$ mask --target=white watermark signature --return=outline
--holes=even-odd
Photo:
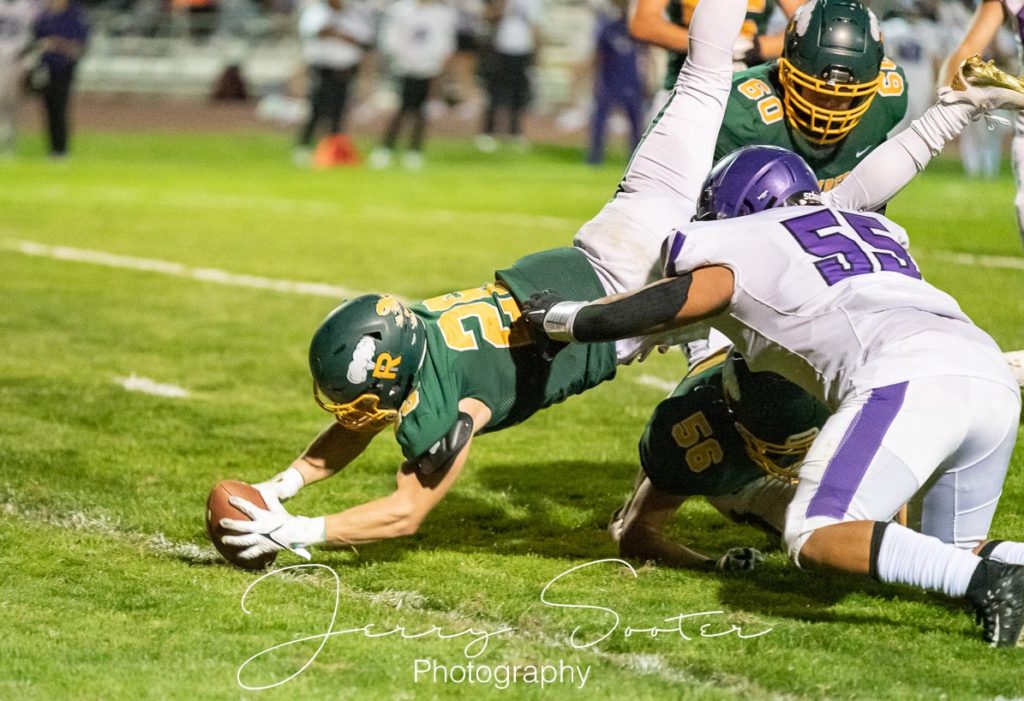
[[[334,599],[332,612],[322,631],[292,639],[269,647],[249,657],[237,668],[236,679],[241,688],[252,691],[269,689],[288,683],[303,673],[314,663],[330,638],[340,636],[359,636],[369,639],[387,638],[407,640],[437,639],[458,641],[465,663],[443,664],[433,659],[415,659],[413,672],[415,682],[493,685],[500,690],[514,684],[536,684],[542,688],[552,684],[569,684],[582,689],[590,675],[591,668],[559,661],[555,664],[481,664],[476,660],[488,650],[492,639],[513,634],[517,628],[501,625],[492,629],[473,627],[449,630],[436,625],[422,626],[364,624],[355,628],[335,628],[341,601],[341,580],[335,569],[323,564],[311,563],[295,565],[268,572],[252,582],[241,596],[241,608],[247,615],[253,614],[247,606],[248,595],[263,581],[284,573],[320,569],[326,570],[334,580]],[[719,622],[714,618],[726,614],[721,610],[674,614],[660,619],[657,625],[639,626],[624,622],[622,615],[614,609],[595,603],[557,600],[551,589],[570,578],[573,574],[598,565],[614,565],[624,568],[635,578],[639,576],[634,568],[624,560],[609,558],[586,563],[569,568],[548,581],[540,591],[540,602],[546,607],[579,611],[586,619],[574,626],[567,639],[569,646],[577,651],[591,648],[617,634],[626,639],[636,636],[672,638],[683,641],[730,636],[743,640],[764,636],[773,630],[769,627],[748,633],[740,626]],[[263,685],[250,684],[243,679],[247,668],[257,660],[276,651],[309,642],[318,642],[315,649],[302,665],[288,676]]]
[[[464,663],[446,664],[432,658],[420,658],[413,661],[413,683],[487,685],[503,691],[514,685],[537,686],[542,689],[554,685],[567,685],[580,690],[584,689],[591,672],[591,665],[570,664],[560,659],[557,663],[531,664],[519,664],[501,663],[495,664],[477,663],[471,660]]]

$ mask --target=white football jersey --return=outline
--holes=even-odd
[[[447,4],[409,0],[398,0],[387,10],[382,34],[381,47],[391,60],[393,70],[397,75],[421,78],[432,78],[440,75],[446,62],[455,51],[457,18],[455,9]]]
[[[995,342],[972,323],[952,297],[924,282],[907,246],[906,230],[881,215],[819,206],[782,207],[729,220],[693,223],[670,237],[666,255],[666,273],[672,275],[711,265],[727,266],[735,275],[735,291],[728,310],[706,321],[730,338],[754,371],[769,370],[784,376],[835,408],[847,395],[923,377],[950,375],[981,377],[1015,387],[1015,382]]]
[[[40,8],[35,0],[0,0],[0,61],[10,61],[17,60],[21,53],[32,37],[32,29],[35,19],[39,13]]]
[[[336,69],[346,69],[356,66],[362,59],[365,50],[363,46],[372,43],[376,31],[374,9],[370,3],[363,0],[348,2],[339,10],[333,9],[324,2],[318,0],[306,7],[299,17],[299,34],[303,41],[303,59],[308,65]],[[320,37],[319,33],[329,25],[355,39],[359,44],[340,38],[328,36]]]

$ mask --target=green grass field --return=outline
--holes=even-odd
[[[206,539],[202,520],[205,495],[218,478],[263,479],[282,469],[329,419],[312,401],[305,359],[310,334],[335,301],[328,297],[213,282],[202,269],[421,297],[478,285],[522,254],[563,244],[610,196],[624,163],[588,170],[574,149],[536,147],[529,153],[486,158],[458,143],[436,143],[424,173],[292,169],[283,137],[82,134],[67,165],[42,161],[38,142],[27,142],[23,159],[0,164],[0,605],[5,623],[0,650],[0,699],[286,699],[539,698],[958,699],[1024,696],[1022,651],[988,649],[967,611],[936,596],[855,579],[807,576],[774,551],[763,568],[746,575],[719,576],[638,566],[636,578],[620,565],[602,564],[574,573],[551,588],[548,601],[602,606],[622,617],[617,631],[595,647],[576,650],[568,641],[597,639],[615,622],[608,611],[560,609],[541,603],[541,587],[572,567],[616,555],[603,527],[633,483],[636,439],[665,384],[681,376],[684,360],[676,353],[624,370],[616,380],[543,413],[524,426],[479,439],[464,478],[412,539],[317,553],[313,559],[336,570],[341,594],[335,629],[404,626],[408,632],[516,629],[493,638],[475,665],[590,665],[587,684],[446,684],[413,675],[417,658],[465,666],[464,638],[371,639],[359,633],[333,636],[304,674],[267,692],[245,692],[235,678],[244,660],[277,644],[326,631],[334,604],[335,580],[325,568],[288,572],[254,588],[246,616],[239,600],[256,577],[220,563]],[[987,184],[964,181],[955,163],[939,163],[897,198],[888,213],[910,231],[918,261],[931,281],[949,291],[1006,349],[1024,348],[1024,270],[1012,212],[1013,184],[1009,177]],[[401,453],[386,434],[346,473],[302,492],[288,507],[294,513],[318,516],[390,492]],[[704,504],[686,504],[673,526],[676,537],[711,554],[733,545],[771,546],[760,532],[729,524]],[[272,684],[299,670],[320,643],[315,639],[260,657],[241,673],[246,686]],[[1024,536],[1024,447],[1015,456],[993,534]],[[691,637],[624,635],[624,629],[657,627],[667,617],[718,610],[707,632],[737,628],[764,636],[701,638],[699,622],[684,627]],[[178,264],[141,270],[63,259],[55,246]],[[171,398],[124,390],[119,380],[133,374],[187,389],[189,397]],[[986,254],[983,262],[954,253]]]

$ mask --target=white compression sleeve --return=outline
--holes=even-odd
[[[689,25],[689,61],[695,65],[710,70],[727,70],[731,72],[733,63],[733,48],[746,16],[747,2],[735,0],[718,0],[714,2],[699,3],[694,10]]]
[[[978,113],[977,108],[965,103],[945,104],[940,102],[931,107],[908,127],[879,146],[860,162],[838,186],[823,195],[826,205],[853,211],[865,211],[878,209],[892,198],[926,167],[932,156],[937,155],[949,141],[958,136]]]
[[[648,129],[633,155],[616,197],[616,206],[628,210],[629,216],[639,218],[648,229],[666,233],[692,216],[702,183],[712,166],[715,146],[731,88],[732,72],[732,47],[744,21],[747,5],[741,0],[716,0],[698,5],[690,22],[690,53],[681,70],[670,98]],[[662,204],[649,202],[650,197],[663,198]]]

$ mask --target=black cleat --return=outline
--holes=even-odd
[[[967,600],[975,606],[977,621],[983,625],[983,639],[993,647],[1013,647],[1018,645],[1024,625],[1024,566],[1005,564],[990,560],[982,560],[972,577],[966,596]]]

